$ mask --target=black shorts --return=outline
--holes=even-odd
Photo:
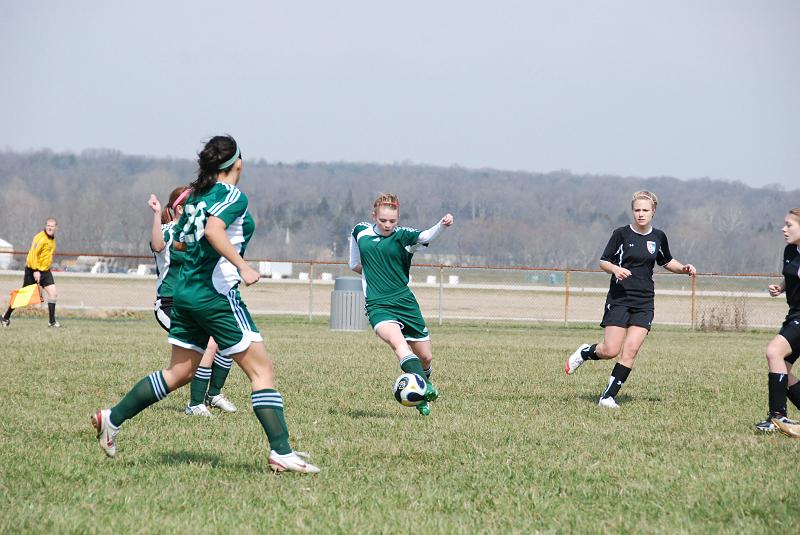
[[[42,287],[46,287],[55,284],[53,276],[50,270],[45,271],[40,271],[40,276],[39,285]],[[36,281],[34,277],[34,272],[37,271],[31,268],[26,266],[24,273],[24,279],[23,286],[27,286],[32,284],[36,284]]]
[[[173,301],[173,297],[158,297],[155,302],[154,307],[154,313],[158,323],[165,331],[169,332],[171,325],[171,313]]]
[[[779,334],[785,338],[789,343],[792,351],[784,360],[793,365],[800,355],[800,319],[795,318],[793,319],[787,319],[783,324]]]
[[[607,302],[605,308],[604,315],[600,325],[601,327],[616,326],[625,328],[631,326],[638,326],[650,330],[654,314],[654,309],[645,309],[611,304]]]

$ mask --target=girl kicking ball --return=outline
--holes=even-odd
[[[412,255],[419,247],[428,245],[453,223],[453,216],[448,213],[434,226],[424,231],[398,226],[401,204],[395,194],[381,194],[374,200],[372,213],[373,223],[363,222],[356,225],[351,233],[349,263],[352,270],[363,275],[362,283],[366,300],[366,310],[371,326],[378,337],[390,346],[398,359],[402,370],[407,373],[415,373],[425,378],[426,382],[425,400],[416,407],[423,416],[431,413],[429,403],[437,398],[438,392],[430,381],[432,366],[432,354],[430,336],[415,296],[408,286]]]

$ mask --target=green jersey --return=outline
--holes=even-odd
[[[240,255],[244,256],[245,250],[252,236],[255,227],[253,219],[248,210],[248,199],[237,187],[218,181],[211,189],[202,195],[191,194],[184,207],[184,211],[176,227],[180,233],[180,241],[186,243],[186,252],[175,294],[175,305],[193,307],[220,295],[226,295],[232,290],[236,288],[241,280],[237,268],[213,249],[205,236],[205,224],[210,216],[218,217],[224,222],[228,239]]]
[[[362,268],[362,281],[367,305],[384,302],[406,293],[412,293],[408,287],[411,262],[421,230],[397,226],[389,236],[382,236],[373,223],[361,222],[354,227],[352,234],[359,251]]]
[[[184,252],[174,249],[176,223],[172,222],[160,225],[165,247],[159,252],[153,251],[156,262],[157,281],[156,290],[157,297],[173,297],[175,285],[176,286],[181,266],[183,262]]]

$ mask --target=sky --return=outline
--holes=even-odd
[[[260,1],[157,0],[4,1],[0,23],[0,149],[70,151],[103,148],[144,155],[194,159],[204,140],[218,133],[231,133],[239,142],[246,157],[286,162],[344,161],[423,164],[545,172],[564,169],[579,173],[648,177],[709,178],[737,181],[756,187],[800,188],[800,2],[792,0],[550,0]]]

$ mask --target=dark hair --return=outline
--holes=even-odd
[[[218,173],[222,171],[227,173],[236,162],[235,161],[224,169],[220,169],[220,165],[231,159],[237,151],[237,144],[233,137],[229,135],[212,137],[205,145],[203,149],[198,155],[198,170],[197,179],[190,184],[195,193],[200,195],[208,191],[215,184]]]
[[[161,217],[162,224],[166,224],[173,220],[173,205],[185,190],[189,189],[188,186],[181,186],[174,189],[170,194],[167,204],[162,208]],[[187,196],[184,197],[180,204],[182,207],[186,202]]]

